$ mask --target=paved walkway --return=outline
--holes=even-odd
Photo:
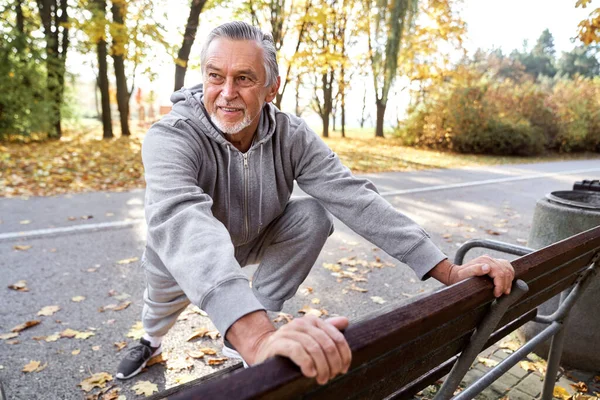
[[[545,361],[533,353],[530,353],[524,364],[518,363],[475,398],[479,400],[528,400],[537,399],[541,397],[545,367]],[[553,398],[564,400],[570,399],[577,400],[596,400],[600,398],[600,371],[596,373],[565,369],[561,367],[555,387],[555,396],[562,392],[562,396]],[[483,351],[476,360],[460,385],[461,389],[466,387],[481,377],[493,368],[493,365],[486,366],[486,364],[495,364],[495,362],[501,362],[510,355],[512,351],[497,344]],[[434,385],[420,392],[414,399],[432,399],[440,385]],[[512,343],[519,343],[514,333],[510,337]]]

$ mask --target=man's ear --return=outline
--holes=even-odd
[[[269,87],[269,91],[266,96],[265,101],[267,103],[271,102],[276,96],[278,92],[280,86],[281,80],[282,79],[278,76],[275,83],[271,86]]]

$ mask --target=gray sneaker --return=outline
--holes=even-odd
[[[142,338],[141,337],[140,343],[129,350],[119,364],[116,378],[123,380],[129,379],[140,373],[150,359],[155,356],[161,354],[162,350],[162,346],[152,347],[149,342]]]

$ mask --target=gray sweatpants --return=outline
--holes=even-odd
[[[235,256],[241,266],[260,263],[252,279],[252,287],[255,296],[268,311],[280,311],[285,301],[293,296],[312,268],[329,235],[333,232],[333,220],[331,214],[316,200],[312,198],[290,200],[282,214],[265,228],[257,239],[247,244],[235,248]],[[142,313],[142,320],[145,331],[151,336],[164,336],[176,321],[178,316],[190,303],[189,299],[173,278],[146,269],[147,287],[144,293],[144,305]]]

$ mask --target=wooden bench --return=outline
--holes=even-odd
[[[174,387],[156,395],[151,399],[296,399],[407,399],[452,371],[441,388],[436,399],[450,398],[479,352],[507,335],[528,321],[535,320],[549,324],[547,328],[480,379],[457,395],[456,399],[471,399],[528,354],[538,342],[554,337],[545,382],[543,396],[551,399],[561,350],[562,322],[569,309],[593,277],[600,264],[600,226],[534,252],[526,248],[493,241],[471,241],[456,254],[460,258],[471,247],[487,247],[522,256],[512,262],[516,275],[512,293],[497,300],[493,297],[491,280],[487,278],[473,278],[422,297],[413,302],[361,322],[352,323],[344,333],[352,349],[353,359],[349,372],[322,386],[317,385],[314,379],[305,378],[290,360],[280,357],[274,358],[245,370],[236,365],[180,386]],[[537,306],[563,291],[561,307],[553,316],[537,316]],[[570,294],[565,297],[566,289],[570,288]]]

